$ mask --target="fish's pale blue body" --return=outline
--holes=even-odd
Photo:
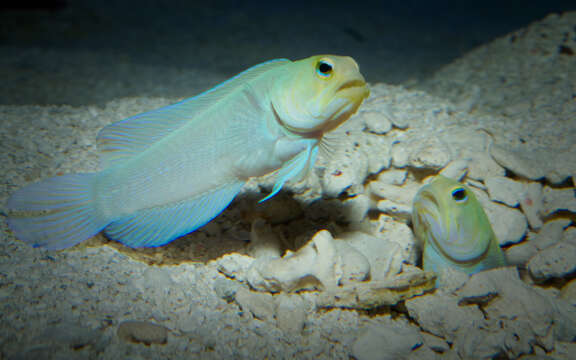
[[[153,247],[163,245],[206,224],[228,206],[248,179],[277,171],[277,181],[269,198],[279,191],[285,182],[302,177],[314,163],[323,133],[336,127],[353,113],[368,94],[368,90],[355,62],[350,57],[318,56],[297,61],[275,60],[261,64],[194,98],[109,125],[101,131],[98,140],[104,171],[92,174],[74,174],[51,178],[16,191],[7,202],[9,225],[18,238],[36,247],[59,249],[70,247],[104,230],[109,237],[131,247]],[[330,62],[333,84],[317,78],[315,71],[321,61]],[[309,128],[301,127],[310,116]],[[309,101],[316,96],[316,102]]]

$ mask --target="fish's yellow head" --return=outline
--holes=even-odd
[[[472,191],[466,186],[455,180],[439,175],[430,183],[422,187],[414,198],[412,218],[416,237],[423,243],[424,253],[424,270],[436,270],[438,263],[449,264],[471,273],[482,269],[504,265],[504,259],[489,221],[479,202]]]
[[[351,57],[331,55],[319,55],[296,61],[288,66],[273,90],[272,103],[278,119],[285,128],[294,133],[303,135],[327,132],[337,127],[355,113],[363,101],[368,97],[370,92],[366,82],[359,70],[357,63]]]

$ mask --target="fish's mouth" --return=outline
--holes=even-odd
[[[346,89],[353,88],[357,88],[366,87],[366,85],[365,81],[359,79],[355,79],[347,82],[341,85],[336,91],[337,92],[339,92]]]

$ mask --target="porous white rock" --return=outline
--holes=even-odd
[[[504,245],[518,242],[522,240],[527,230],[527,222],[525,217],[519,210],[500,204],[491,201],[485,193],[475,188],[472,188],[475,194],[486,213],[492,226],[494,232],[498,240],[500,245]]]
[[[351,136],[348,140],[348,149],[361,152],[367,158],[367,168],[368,174],[376,174],[384,169],[389,168],[392,160],[391,153],[391,140],[387,137],[364,132],[351,132],[356,136]]]
[[[461,181],[468,171],[469,159],[456,159],[447,164],[440,172],[439,174],[452,179],[459,181]]]
[[[288,252],[281,258],[265,258],[257,259],[247,271],[246,278],[250,285],[257,290],[277,292],[282,291],[291,292],[305,289],[326,288],[335,288],[340,281],[342,273],[341,257],[338,252],[332,236],[327,230],[321,230],[309,242],[296,252]]]
[[[248,253],[254,258],[269,257],[281,257],[281,241],[279,236],[273,231],[271,226],[263,218],[257,218],[251,223],[250,244],[247,249]]]
[[[542,217],[543,200],[542,187],[540,183],[535,182],[532,182],[524,184],[524,191],[520,199],[520,207],[522,211],[525,215],[528,221],[531,228],[537,230],[541,228],[543,224]]]
[[[573,273],[576,269],[576,245],[569,242],[561,241],[544,249],[531,258],[527,265],[528,269],[533,277],[539,280],[562,277]]]
[[[307,315],[305,309],[305,304],[300,295],[280,294],[276,302],[276,312],[275,314],[278,327],[286,334],[297,334],[301,333],[304,327]]]
[[[354,147],[350,147],[344,150],[343,155],[327,163],[324,168],[323,174],[321,177],[321,184],[324,195],[330,198],[335,198],[351,186],[357,184],[362,184],[368,173],[369,167],[368,158],[364,152]]]
[[[379,280],[387,278],[398,273],[401,269],[402,254],[400,246],[393,241],[388,240],[369,235],[361,232],[351,232],[339,235],[337,242],[346,244],[362,254],[368,263],[370,271],[370,278],[373,280]]]
[[[438,292],[424,296],[419,296],[406,300],[405,305],[411,317],[415,319],[422,329],[436,336],[446,339],[447,342],[453,343],[455,338],[460,331],[464,332],[477,327],[484,323],[484,317],[482,313],[478,308],[466,306],[459,306],[459,302],[458,298],[442,292]]]
[[[484,182],[487,188],[490,198],[494,201],[503,203],[511,207],[516,207],[523,192],[524,188],[522,184],[515,181],[506,177],[500,176],[498,177],[490,177],[485,179]]]
[[[337,251],[341,258],[342,273],[339,284],[344,284],[363,281],[370,277],[371,271],[371,265],[364,253],[356,249],[349,241],[337,239],[334,243],[336,246]]]
[[[557,243],[562,239],[564,233],[564,229],[571,223],[571,220],[563,218],[558,218],[545,223],[538,233],[530,233],[529,240],[532,243],[540,250],[544,249]]]
[[[483,304],[483,310],[487,317],[481,331],[470,329],[471,335],[481,342],[476,344],[471,348],[466,349],[466,342],[461,343],[462,349],[460,353],[464,354],[466,358],[476,358],[487,349],[492,349],[495,345],[492,341],[497,340],[498,347],[511,357],[517,357],[523,354],[531,353],[536,344],[549,351],[554,348],[554,340],[565,341],[576,336],[576,310],[566,303],[537,290],[526,284],[519,278],[517,270],[511,267],[494,269],[474,274],[469,281],[458,293],[460,304]]]
[[[149,345],[152,344],[165,344],[167,341],[168,333],[168,329],[161,325],[144,321],[123,321],[118,327],[117,332],[117,336],[124,341],[128,342],[141,343]]]
[[[228,277],[233,278],[237,278],[243,280],[247,271],[253,264],[255,260],[253,257],[241,254],[233,253],[235,254],[227,254],[223,256],[217,260],[217,267],[219,271]]]
[[[468,168],[467,177],[480,181],[490,177],[499,176],[505,176],[505,169],[501,166],[486,152],[480,152],[476,153],[470,154],[470,159],[468,164]]]
[[[397,169],[393,168],[380,172],[377,177],[377,181],[384,184],[395,185],[402,185],[406,181],[407,173],[407,169]]]
[[[412,206],[407,204],[398,203],[390,200],[381,200],[377,202],[376,209],[386,214],[392,215],[396,217],[406,219],[406,220],[410,218],[412,210]]]
[[[386,115],[380,112],[370,111],[362,112],[360,115],[368,131],[380,135],[385,134],[392,129],[392,124]]]
[[[406,322],[396,321],[392,321],[382,324],[374,324],[362,329],[360,334],[352,346],[352,355],[359,360],[394,360],[407,358],[412,350],[422,344],[423,340],[417,328],[410,325]]]
[[[407,166],[409,162],[410,153],[409,147],[406,143],[400,142],[393,142],[391,149],[392,165],[397,168],[403,168]]]
[[[440,169],[447,165],[452,159],[452,155],[450,149],[436,137],[433,136],[426,139],[423,139],[415,144],[415,148],[413,148],[409,156],[408,163],[411,166],[417,168]]]
[[[376,202],[375,209],[387,214],[393,215],[406,221],[411,218],[412,206],[412,201],[420,186],[417,182],[412,182],[403,186],[388,184],[379,181],[375,181],[370,184],[369,189],[370,193],[378,198],[383,199]]]
[[[244,287],[240,287],[236,293],[235,300],[244,312],[250,312],[255,318],[266,321],[271,321],[276,313],[276,310],[275,298],[271,295],[267,293],[257,292],[252,291]]]
[[[374,236],[384,241],[384,243],[391,242],[398,244],[400,253],[395,255],[398,261],[411,264],[415,264],[417,255],[416,246],[416,241],[413,233],[409,227],[403,222],[399,222],[393,217],[386,214],[381,214],[375,219],[371,219],[365,223],[366,226],[364,230]]]
[[[347,222],[359,222],[363,220],[371,207],[371,201],[370,197],[366,194],[359,194],[354,196],[348,197],[340,202],[340,208],[338,211],[339,213],[336,218],[339,218]]]
[[[567,188],[557,189],[547,186],[543,190],[543,207],[542,211],[544,216],[548,215],[559,210],[563,210],[571,212],[576,213],[576,188]]]
[[[544,178],[546,175],[546,166],[544,165],[547,160],[548,159],[536,158],[536,153],[527,154],[518,150],[514,150],[497,145],[492,145],[490,149],[491,155],[498,164],[520,176],[533,180]]]
[[[421,332],[422,337],[424,342],[428,347],[436,352],[440,353],[444,353],[449,351],[450,349],[450,345],[442,338],[427,332]]]
[[[511,246],[505,250],[505,254],[508,265],[525,265],[534,255],[538,253],[539,249],[533,242],[528,241],[524,241],[520,243]]]
[[[559,296],[559,298],[566,301],[574,306],[576,306],[576,279],[572,279],[566,284],[564,286],[561,290]]]

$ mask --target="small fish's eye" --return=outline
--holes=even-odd
[[[325,78],[329,77],[332,74],[333,70],[333,64],[326,60],[321,60],[317,63],[316,70],[317,74]]]
[[[463,202],[467,200],[467,194],[465,189],[463,188],[457,188],[452,191],[452,198],[457,202]]]

